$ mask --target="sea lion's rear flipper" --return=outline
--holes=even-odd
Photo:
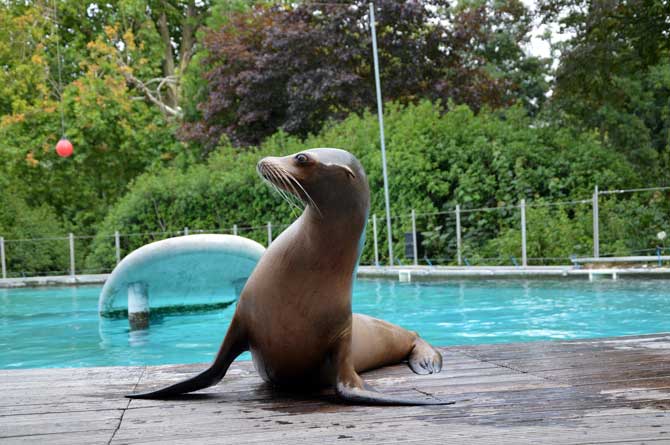
[[[378,392],[362,381],[362,386],[352,385],[339,380],[336,385],[336,392],[339,397],[347,402],[364,405],[394,405],[398,406],[431,405],[450,405],[456,403],[455,401],[445,400],[436,398],[432,399],[405,398]]]
[[[353,404],[372,405],[447,405],[454,404],[456,401],[444,400],[437,398],[409,398],[391,395],[378,392],[364,382],[354,368],[351,350],[351,340],[350,333],[345,333],[335,344],[332,356],[333,362],[336,367],[336,378],[335,389],[338,396],[345,401]]]
[[[212,386],[219,382],[223,378],[229,367],[236,357],[248,349],[248,344],[245,335],[234,317],[231,324],[214,361],[209,368],[197,375],[186,380],[158,390],[149,392],[130,394],[126,395],[127,398],[148,399],[166,399]]]

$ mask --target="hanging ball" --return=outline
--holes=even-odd
[[[61,157],[67,158],[73,154],[73,147],[72,143],[68,140],[64,138],[59,140],[56,146],[56,150],[57,154]]]

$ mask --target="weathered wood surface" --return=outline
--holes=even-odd
[[[123,394],[175,382],[202,369],[203,365],[0,371],[0,442],[65,444],[182,443],[213,444],[236,443],[281,444],[375,443],[538,444],[670,443],[670,333],[657,335],[563,342],[487,345],[444,348],[445,370],[434,376],[415,376],[404,364],[367,373],[365,379],[381,391],[423,397],[435,396],[460,400],[456,405],[431,407],[374,407],[352,406],[340,404],[329,390],[298,395],[276,390],[262,383],[249,362],[235,363],[221,384],[179,400],[161,401],[124,399]]]

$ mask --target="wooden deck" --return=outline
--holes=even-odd
[[[450,406],[424,407],[369,407],[341,405],[330,392],[294,395],[274,390],[263,384],[249,362],[235,363],[221,384],[178,401],[126,400],[123,395],[138,388],[174,382],[203,368],[195,365],[0,371],[0,442],[64,444],[180,443],[215,444],[231,443],[312,444],[338,443],[503,444],[670,443],[670,334],[604,339],[596,341],[550,342],[444,348],[445,371],[435,376],[415,376],[404,364],[365,374],[366,380],[381,391],[422,397],[431,394],[446,398],[469,399]]]

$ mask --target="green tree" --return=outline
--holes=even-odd
[[[563,123],[597,131],[603,143],[626,155],[629,159],[657,178],[654,182],[667,184],[667,170],[670,166],[670,38],[670,4],[662,0],[541,0],[540,12],[545,22],[558,22],[561,30],[571,37],[556,47],[560,52],[560,63],[556,73],[556,79],[552,103],[557,116],[556,125]]]
[[[252,10],[235,13],[219,28],[206,33],[203,42],[207,55],[205,59],[206,98],[199,106],[200,114],[194,114],[184,127],[184,137],[203,145],[205,153],[217,144],[222,135],[226,135],[235,145],[256,144],[279,129],[302,137],[318,131],[328,119],[341,120],[351,112],[360,112],[375,105],[367,2],[350,2],[285,4],[272,7],[261,5]],[[520,1],[500,2],[490,1],[460,2],[457,8],[451,8],[448,2],[440,0],[427,7],[421,2],[385,0],[376,3],[377,31],[384,98],[406,103],[425,98],[466,104],[476,111],[485,106],[500,107],[520,99],[528,104],[541,102],[545,87],[543,62],[526,55],[521,48],[528,38],[530,27],[528,12]]]
[[[0,102],[0,173],[20,185],[32,207],[48,204],[72,228],[85,232],[103,217],[108,207],[124,192],[129,181],[152,165],[168,161],[185,150],[174,136],[176,126],[149,101],[137,97],[138,91],[127,76],[150,76],[160,64],[160,57],[150,43],[157,34],[142,11],[143,22],[135,22],[124,8],[131,8],[127,3],[118,11],[108,5],[86,4],[73,0],[58,3],[58,13],[41,3],[6,2],[0,5],[0,19],[6,26],[1,29],[7,39],[0,44],[0,58],[5,69],[0,71],[0,84],[4,94]],[[68,159],[59,159],[52,149],[63,133],[59,111],[64,115],[65,134],[75,145],[75,155]],[[119,67],[117,57],[120,51],[133,66]],[[121,26],[113,23],[124,18],[128,28],[120,34]],[[111,43],[120,35],[124,44],[114,47]],[[62,72],[59,77],[59,52]]]

